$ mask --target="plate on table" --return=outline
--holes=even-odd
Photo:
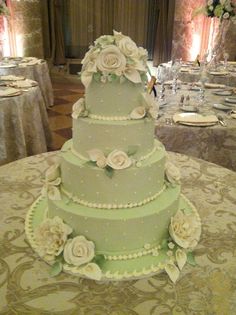
[[[9,75],[2,75],[4,76],[0,76],[0,80],[5,81],[16,81],[25,80],[25,77],[21,76]]]
[[[5,89],[0,89],[0,98],[6,97],[10,97],[17,96],[21,94],[21,90],[13,88],[7,88]]]
[[[200,87],[196,85],[192,86],[190,88],[191,91],[200,91]]]
[[[227,71],[210,71],[209,74],[216,76],[225,76],[229,74],[229,72]]]
[[[196,107],[192,105],[187,105],[189,106],[181,106],[180,109],[185,112],[197,112],[198,111],[197,107]]]
[[[176,123],[183,124],[181,125],[196,126],[212,126],[218,123],[218,118],[214,115],[210,115],[204,116],[200,114],[194,113],[178,113],[173,115],[173,121]]]
[[[14,64],[0,64],[0,68],[12,68],[17,66]]]
[[[221,96],[228,96],[232,95],[232,90],[217,90],[213,92],[213,94]]]
[[[224,89],[226,86],[226,85],[214,83],[205,83],[204,87],[205,85],[205,89],[206,88]]]
[[[219,103],[215,103],[214,105],[213,103],[213,108],[220,110],[228,111],[233,109],[231,108],[233,107]]]
[[[225,100],[227,103],[236,104],[236,97],[227,97],[229,98],[225,98]]]

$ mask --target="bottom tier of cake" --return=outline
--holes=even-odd
[[[185,214],[190,215],[192,220],[200,232],[200,218],[194,206],[182,195],[180,195],[180,187],[168,187],[157,199],[145,205],[138,208],[110,210],[94,209],[75,204],[64,196],[62,200],[58,201],[47,200],[45,197],[39,197],[29,210],[26,220],[26,235],[29,242],[33,249],[47,262],[52,265],[56,262],[43,256],[35,239],[35,232],[42,222],[47,218],[59,217],[66,224],[72,228],[70,237],[75,239],[79,236],[88,244],[93,242],[95,257],[91,262],[95,263],[82,266],[68,263],[68,259],[60,259],[61,269],[66,272],[74,274],[79,276],[97,280],[124,280],[141,278],[155,274],[164,270],[176,273],[176,258],[179,254],[179,250],[183,254],[178,245],[174,243],[169,234],[169,228],[171,220],[178,210]],[[93,269],[97,262],[99,267],[93,271]],[[187,257],[188,252],[184,249],[184,255]]]

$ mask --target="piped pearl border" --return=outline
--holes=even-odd
[[[129,116],[105,116],[93,114],[89,114],[88,117],[96,120],[111,121],[117,121],[130,120],[134,120]]]
[[[74,202],[82,205],[94,208],[105,209],[112,209],[131,208],[141,206],[157,198],[166,188],[165,184],[164,186],[163,184],[163,188],[158,192],[152,196],[145,199],[139,202],[130,203],[124,204],[111,204],[95,203],[84,200],[77,197],[75,197],[61,186],[60,188],[63,193],[70,199]]]
[[[133,163],[138,163],[147,159],[154,154],[157,150],[158,149],[157,146],[154,146],[152,150],[152,151],[145,155],[140,157],[139,159],[133,159],[133,158],[131,159],[135,162]],[[72,153],[73,154],[82,160],[86,161],[86,162],[90,161],[90,160],[83,156],[79,153],[77,152],[73,146],[72,144],[70,148],[70,149]]]
[[[173,258],[169,258],[169,260],[166,260],[165,263],[161,263],[161,262],[156,265],[152,264],[152,265],[139,271],[135,270],[131,272],[125,271],[121,273],[117,272],[119,271],[113,272],[108,271],[103,274],[102,281],[106,281],[113,280],[120,281],[128,279],[130,280],[135,279],[139,279],[144,277],[148,275],[151,276],[160,272],[164,272],[165,266],[169,263],[173,263]],[[30,208],[26,216],[25,227],[26,236],[32,248],[37,252],[34,236],[34,232],[32,224],[34,215],[36,211],[38,205],[44,197],[40,196],[33,204]],[[86,277],[79,273],[77,266],[72,267],[64,263],[63,267],[63,271],[73,275],[77,275],[81,277]],[[179,194],[189,206],[192,210],[196,217],[197,222],[201,225],[201,220],[197,210],[193,204],[182,194]],[[45,261],[49,264],[53,264],[47,261]],[[45,210],[46,215],[47,210]]]

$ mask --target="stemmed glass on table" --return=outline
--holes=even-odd
[[[169,69],[165,66],[161,64],[161,65],[158,66],[157,71],[157,79],[161,86],[160,93],[159,98],[158,96],[158,101],[159,105],[162,105],[166,103],[165,92],[165,82],[167,79],[169,71]]]
[[[182,64],[181,60],[177,60],[179,59],[172,61],[171,71],[173,75],[172,93],[172,94],[176,94],[177,92],[178,84],[177,86],[177,81],[180,69],[181,69]]]
[[[199,82],[200,80],[199,101],[200,104],[204,104],[205,102],[205,83],[208,81],[207,70],[205,65],[202,65],[200,69],[200,78]]]

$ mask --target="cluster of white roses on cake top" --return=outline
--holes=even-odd
[[[81,81],[87,88],[93,79],[94,74],[100,75],[99,78],[103,83],[118,77],[125,78],[134,83],[142,83],[142,74],[147,73],[147,51],[143,48],[136,45],[129,37],[124,35],[121,33],[114,31],[114,35],[104,35],[100,37],[94,42],[94,47],[92,45],[82,61]]]
[[[69,238],[69,236],[72,232],[72,228],[63,222],[62,219],[57,216],[53,218],[48,218],[45,220],[36,228],[34,238],[35,240],[36,250],[41,257],[50,263],[54,263],[53,268],[56,268],[56,273],[54,270],[54,275],[55,275],[61,272],[63,268],[67,270],[87,277],[96,280],[100,280],[102,276],[101,270],[97,263],[94,262],[95,256],[95,246],[93,242],[86,239],[83,235],[79,235],[73,238]]]

